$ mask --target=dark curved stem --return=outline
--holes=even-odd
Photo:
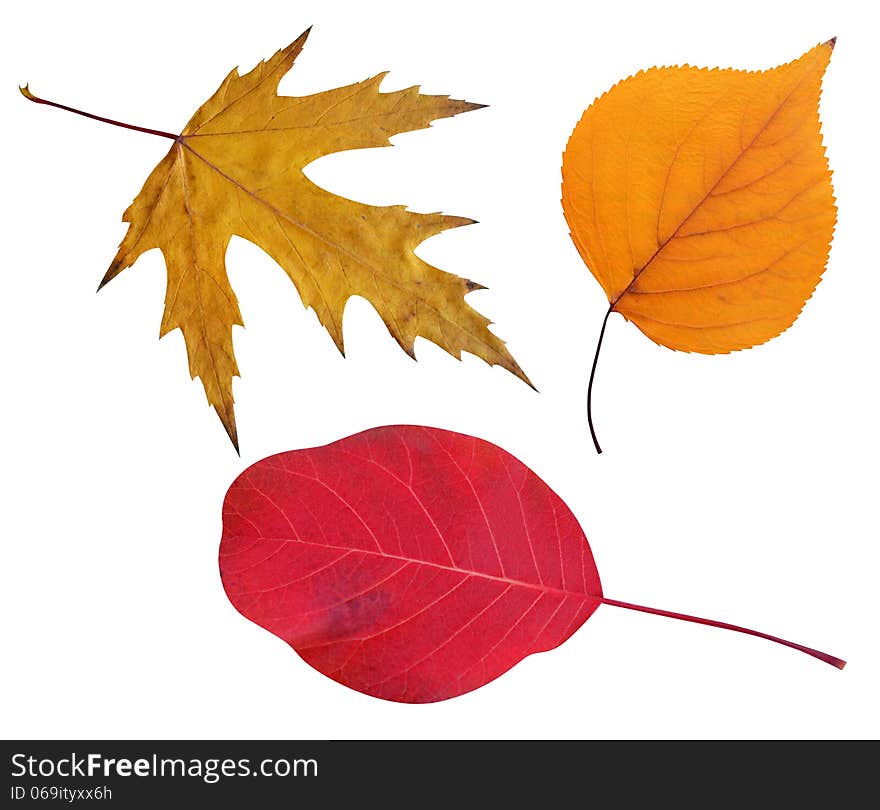
[[[592,420],[592,390],[599,354],[602,344],[608,319],[613,307],[609,306],[604,318],[596,348],[589,379],[587,395],[587,415],[589,428],[597,453],[601,454],[602,450],[597,439]]]
[[[791,648],[807,654],[839,669],[843,669],[846,663],[845,661],[818,650],[758,631],[724,622],[643,606],[602,597],[601,601],[605,604],[622,608],[710,626],[733,631],[765,639]]]
[[[172,133],[125,123],[112,119],[93,114],[62,104],[40,98],[32,94],[27,85],[19,88],[22,94],[29,100],[38,104],[43,104],[61,109],[89,118],[120,127],[167,138],[174,140],[178,140],[178,136]]]

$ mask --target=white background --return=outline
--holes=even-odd
[[[878,735],[877,354],[878,247],[877,42],[867,3],[739,2],[724,11],[707,2],[484,4],[473,2],[153,2],[147,3],[8,3],[2,22],[2,319],[2,671],[0,729],[4,737],[217,738],[864,738]],[[432,706],[396,705],[349,691],[311,669],[283,642],[242,618],[226,599],[216,570],[223,494],[244,467],[272,452],[322,444],[368,427],[401,422],[441,426],[493,440],[526,462],[565,499],[586,529],[609,597],[727,620],[793,639],[850,660],[843,673],[782,646],[735,634],[603,606],[562,648],[527,659],[500,679],[466,696]],[[190,382],[180,332],[157,341],[164,293],[164,261],[154,250],[97,295],[94,291],[123,235],[122,213],[168,145],[165,141],[27,103],[15,88],[26,81],[38,95],[141,125],[177,131],[236,63],[245,71],[313,24],[315,30],[281,92],[304,94],[390,70],[384,89],[411,86],[492,105],[395,139],[395,148],[326,157],[307,170],[316,183],[359,200],[471,216],[481,223],[436,237],[419,249],[422,257],[491,288],[468,299],[490,319],[541,393],[467,355],[462,363],[420,340],[415,364],[398,349],[367,302],[351,300],[344,323],[348,359],[342,358],[280,269],[254,245],[233,238],[227,264],[248,328],[234,332],[242,378],[234,383],[242,457],[236,457],[198,382]],[[758,69],[787,61],[836,34],[838,38],[820,108],[840,216],[826,276],[793,328],[764,346],[729,356],[692,356],[659,348],[616,315],[610,322],[594,394],[595,421],[606,453],[595,455],[585,424],[585,383],[606,301],[570,241],[559,203],[561,151],[582,110],[615,81],[643,67],[684,62]]]

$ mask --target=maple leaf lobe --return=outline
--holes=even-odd
[[[479,286],[425,263],[413,253],[418,245],[435,234],[474,222],[467,218],[407,211],[404,206],[371,206],[338,196],[312,183],[301,170],[317,158],[344,150],[388,146],[394,134],[428,127],[431,121],[485,106],[438,95],[422,95],[416,87],[385,93],[378,90],[385,73],[355,84],[300,97],[277,96],[278,83],[292,66],[309,32],[241,76],[234,68],[211,97],[193,115],[122,218],[130,227],[100,286],[132,264],[145,251],[158,246],[164,254],[168,279],[161,335],[179,327],[183,333],[192,377],[199,377],[209,399],[236,447],[232,378],[239,375],[232,346],[232,326],[244,323],[225,269],[225,250],[232,235],[247,239],[271,255],[293,282],[305,307],[312,309],[344,355],[342,323],[345,303],[356,294],[371,302],[399,346],[413,358],[415,337],[427,338],[458,359],[465,350],[530,382],[501,341],[488,328],[490,322],[465,303],[464,296]]]

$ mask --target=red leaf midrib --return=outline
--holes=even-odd
[[[293,543],[335,550],[352,552],[429,567],[441,570],[508,584],[547,594],[553,594],[567,598],[576,598],[580,600],[586,598],[603,599],[602,593],[594,594],[583,591],[571,591],[550,586],[467,569],[400,555],[360,548],[329,544],[324,542],[316,542],[280,537],[261,537],[258,542],[280,542]],[[236,538],[223,538],[227,542]],[[230,554],[222,556],[234,556]]]

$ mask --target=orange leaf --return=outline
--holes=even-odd
[[[710,70],[691,67],[651,68],[619,83],[592,104],[576,126],[563,155],[562,205],[576,247],[609,298],[609,313],[618,311],[655,342],[673,349],[708,354],[725,353],[758,345],[780,334],[794,322],[819,281],[827,261],[836,215],[830,174],[822,143],[818,113],[821,81],[834,45],[833,39],[812,49],[797,60],[768,71]]]

